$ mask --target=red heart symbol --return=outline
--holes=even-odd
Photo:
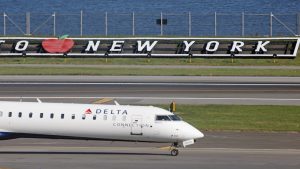
[[[46,52],[47,51],[49,53],[65,53],[69,51],[73,47],[74,43],[75,42],[71,39],[47,39],[42,42],[42,46]]]

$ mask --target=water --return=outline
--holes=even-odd
[[[181,11],[186,12],[190,11],[194,13],[211,13],[215,12],[226,13],[246,12],[253,13],[269,13],[271,12],[280,14],[295,13],[300,12],[300,0],[101,0],[103,1],[97,0],[0,0],[0,11],[4,11],[13,13],[26,12],[62,12],[66,13],[73,12],[77,12],[81,10],[94,12],[98,11],[119,12],[124,12],[124,13],[133,11],[138,12],[171,12],[176,13]]]
[[[118,35],[157,35],[176,35],[215,36],[237,36],[246,35],[250,36],[257,35],[261,36],[272,35],[289,35],[299,34],[300,20],[297,14],[300,13],[300,0],[107,0],[105,1],[95,0],[0,0],[0,13],[6,12],[7,16],[5,23],[6,29],[3,28],[3,17],[0,17],[0,34],[5,32],[6,35],[17,35],[27,33],[38,35],[58,35],[62,34],[81,35]],[[162,31],[160,25],[155,23],[161,16],[160,12],[163,12],[163,17],[168,20],[167,25],[164,25]],[[26,31],[26,12],[30,12],[30,31],[27,24],[27,32]],[[270,30],[270,15],[271,11],[275,17],[272,18],[272,33]],[[84,11],[81,25],[80,11]],[[215,11],[217,14],[217,26],[215,26]],[[244,26],[242,23],[242,12],[244,12]],[[53,13],[56,12],[55,23]],[[133,24],[133,16],[132,12],[134,12],[134,18],[135,22]],[[107,12],[107,21],[106,19],[105,12]],[[189,11],[192,16],[189,18]],[[263,15],[253,15],[255,14],[265,14]]]

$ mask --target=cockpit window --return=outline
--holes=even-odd
[[[175,115],[169,115],[170,119],[173,121],[181,121],[181,118],[179,116]]]
[[[171,121],[171,119],[166,115],[157,115],[156,118],[157,121]]]

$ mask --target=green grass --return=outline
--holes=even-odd
[[[191,64],[188,59],[178,58],[171,59],[161,58],[153,58],[149,60],[145,58],[110,58],[106,60],[105,58],[66,58],[68,59],[60,58],[31,58],[33,57],[24,58],[20,57],[14,58],[4,57],[6,58],[0,58],[0,64],[72,64],[76,65],[80,64],[95,65],[191,65],[214,66],[300,66],[300,53],[296,59],[237,59],[232,60],[230,59],[213,59],[195,58],[191,60]]]
[[[207,69],[171,69],[155,68],[157,69],[149,68],[117,68],[119,69],[113,68],[85,68],[67,67],[63,68],[59,67],[60,68],[44,67],[0,67],[0,75],[136,75],[155,76],[153,75],[160,76],[164,75],[173,76],[300,76],[300,69],[293,70],[289,69],[278,69],[274,70],[270,69],[233,69],[227,68],[229,69],[215,69],[211,68]]]
[[[203,130],[220,131],[293,131],[300,132],[300,106],[287,106],[247,105],[177,105],[177,114],[181,116],[183,119],[199,129]],[[163,105],[159,107],[167,108],[169,106]]]

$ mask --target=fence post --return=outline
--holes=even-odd
[[[30,12],[26,12],[26,34],[29,35],[30,35]]]
[[[273,33],[272,26],[273,28],[273,23],[272,18],[273,20],[273,15],[271,11],[270,16],[270,37],[272,37]]]
[[[299,37],[300,33],[300,13],[298,13],[297,16],[297,34]]]
[[[215,18],[214,16],[215,20],[215,36],[217,36],[217,12],[215,12]]]
[[[244,19],[245,15],[243,11],[242,14],[242,36],[246,35],[245,34],[245,26],[244,28],[245,21],[245,17]]]
[[[3,16],[3,34],[5,37],[6,33],[6,14],[4,11]]]
[[[105,34],[107,37],[108,33],[108,14],[109,13],[105,12]]]
[[[188,14],[188,18],[189,32],[189,36],[191,36],[192,32],[191,34],[192,28],[192,23],[191,16],[191,12],[189,12]]]
[[[52,16],[53,16],[53,36],[56,36],[56,12],[54,12]]]
[[[132,12],[132,34],[134,37],[135,33],[135,14],[136,13]]]
[[[163,13],[161,11],[161,15],[160,20],[161,18],[160,22],[161,20],[161,37],[163,34]]]
[[[84,35],[83,34],[83,12],[81,9],[80,14],[80,36]]]

